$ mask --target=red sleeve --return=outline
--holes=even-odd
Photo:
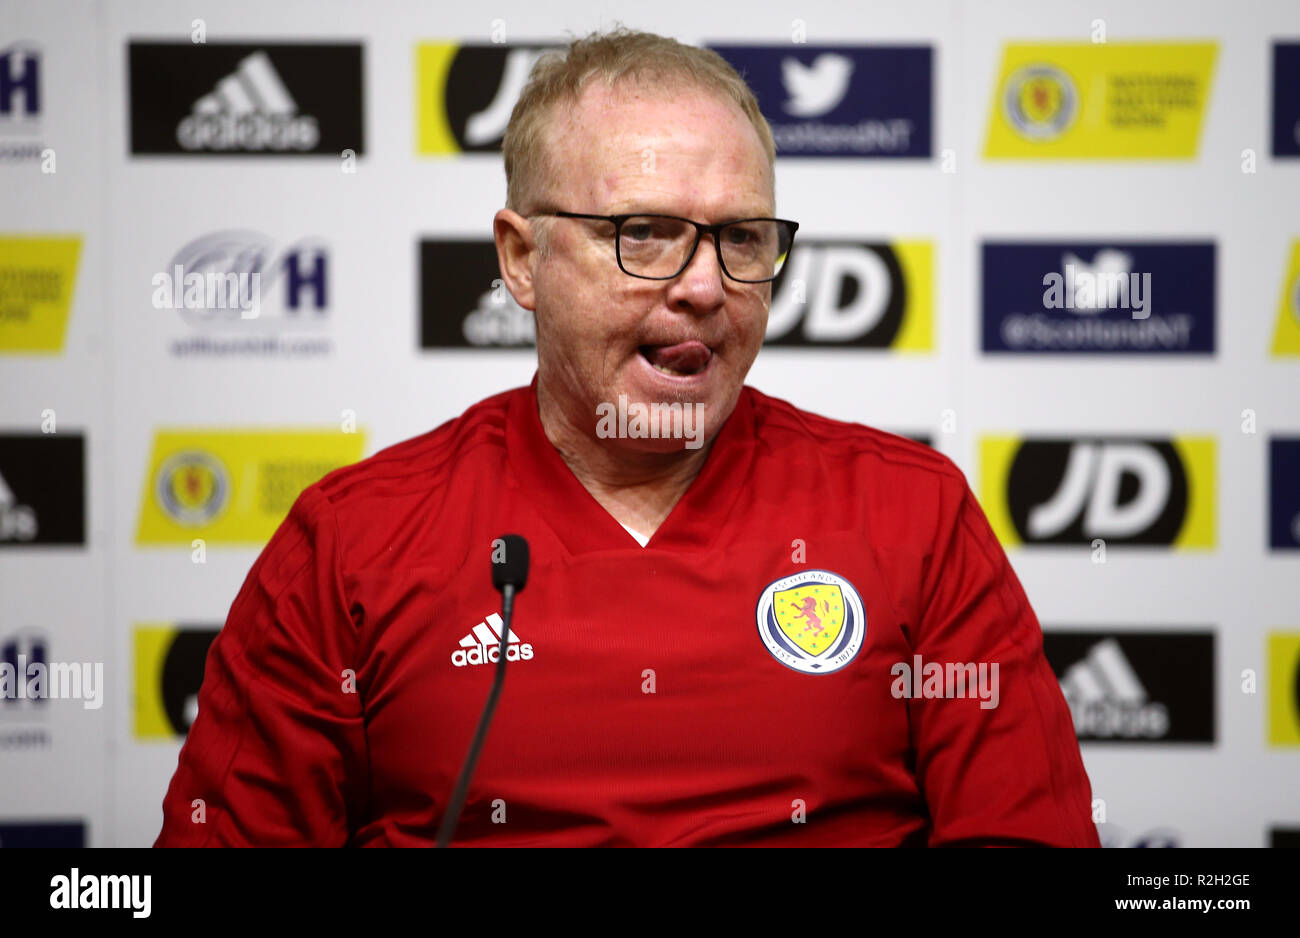
[[[356,630],[344,592],[337,521],[329,500],[314,487],[304,491],[252,567],[208,655],[198,701],[198,716],[190,729],[163,804],[163,826],[154,846],[279,845],[342,845],[349,837],[349,820],[365,797],[366,747],[360,694],[346,691],[344,669],[355,668]]]
[[[922,613],[913,651],[925,664],[974,663],[987,665],[985,692],[997,687],[997,706],[985,708],[993,697],[909,699],[917,772],[932,818],[931,846],[956,845],[1036,844],[1060,846],[1101,846],[1091,818],[1091,793],[1069,711],[1043,650],[1042,629],[1006,556],[963,477],[956,484],[944,487],[943,522],[923,577]],[[992,664],[998,665],[996,686],[992,680]]]

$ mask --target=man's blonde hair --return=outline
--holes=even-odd
[[[576,103],[589,82],[598,78],[609,88],[626,80],[668,90],[691,88],[711,93],[736,104],[755,128],[770,167],[775,163],[775,147],[770,127],[760,111],[756,97],[733,67],[715,52],[684,44],[670,38],[620,27],[604,34],[594,33],[573,41],[565,51],[553,50],[539,58],[513,110],[502,143],[507,181],[506,207],[522,214],[537,208],[535,201],[551,171],[548,131],[559,105]]]

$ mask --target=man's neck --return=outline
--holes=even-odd
[[[620,445],[626,441],[594,438],[584,428],[575,427],[564,411],[547,397],[538,386],[539,414],[545,434],[579,482],[617,521],[647,536],[651,535],[667,517],[702,469],[714,439],[695,449],[685,448],[670,452],[643,452]]]

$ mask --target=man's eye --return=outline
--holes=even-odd
[[[635,217],[627,220],[622,227],[622,237],[626,243],[644,243],[653,242],[660,243],[677,242],[685,236],[686,226],[676,220],[661,218],[645,218]]]

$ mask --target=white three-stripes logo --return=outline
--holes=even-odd
[[[241,61],[236,71],[218,82],[214,91],[195,101],[194,112],[208,114],[228,111],[237,115],[258,112],[290,116],[296,112],[297,106],[265,52],[258,51]]]
[[[1148,702],[1148,693],[1115,638],[1108,638],[1093,646],[1084,659],[1070,666],[1060,680],[1062,691],[1070,707],[1078,735],[1101,738],[1161,737],[1167,734],[1169,726],[1168,710],[1163,703]]]
[[[297,104],[265,52],[259,51],[244,58],[233,73],[219,80],[213,91],[200,97],[193,105],[192,114],[181,121],[177,130],[178,143],[187,150],[310,150],[319,142],[319,129],[315,117],[298,114]]]
[[[451,656],[452,663],[458,667],[498,662],[500,657],[504,622],[499,614],[493,613],[486,617],[485,621],[474,626],[470,632],[459,641],[460,647]],[[511,628],[505,642],[507,661],[528,660],[533,658],[532,644],[521,642],[517,634]]]

